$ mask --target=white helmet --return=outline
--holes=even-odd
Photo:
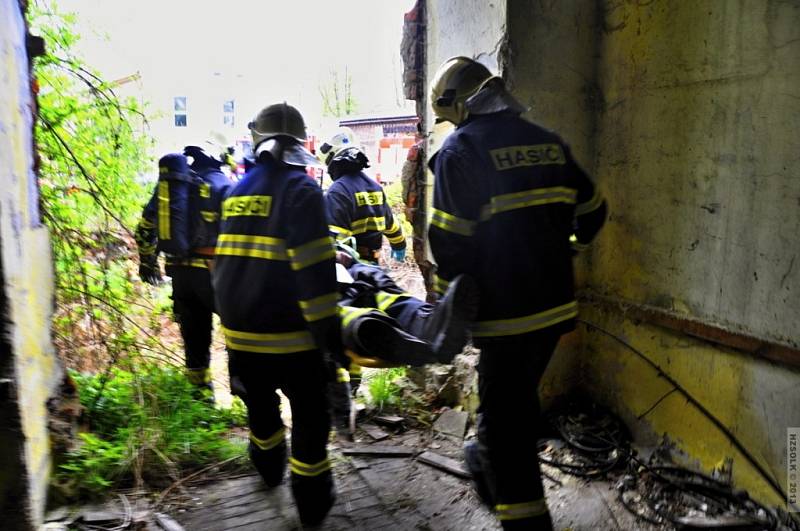
[[[363,154],[363,149],[358,139],[353,130],[348,127],[339,127],[327,141],[322,144],[319,149],[319,157],[321,162],[328,166],[333,162],[335,158],[345,150],[350,149],[355,149]]]

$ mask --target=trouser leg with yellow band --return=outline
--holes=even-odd
[[[351,392],[350,387],[351,377],[347,370],[339,366],[336,370],[336,378],[328,384],[329,388],[328,392],[331,408],[332,417],[334,426],[338,434],[351,438],[353,426],[351,426]]]
[[[538,394],[538,385],[558,341],[559,334],[546,331],[508,338],[481,339],[478,344],[481,354],[478,366],[480,400],[478,426],[478,470],[473,470],[484,483],[484,491],[504,529],[553,529],[545,500],[538,460],[537,441],[541,432],[541,415]],[[469,468],[476,467],[474,460]]]
[[[289,400],[292,412],[291,455],[288,462],[291,474],[291,486],[301,521],[310,525],[322,520],[335,500],[335,489],[326,447],[331,424],[327,393],[329,378],[329,370],[321,352],[315,350],[288,354],[264,354],[232,350],[229,351],[236,359],[237,369],[244,391],[251,433],[250,456],[254,464],[268,485],[273,485],[278,468],[282,480],[286,464],[286,444],[282,433],[283,427],[280,412],[280,402],[276,393],[279,388]]]
[[[167,272],[172,278],[173,311],[179,326],[184,344],[186,373],[190,382],[199,387],[212,388],[210,366],[210,349],[212,333],[212,318],[214,310],[214,301],[210,275],[207,268],[186,266],[169,266]]]

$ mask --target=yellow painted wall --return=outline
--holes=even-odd
[[[800,3],[775,0],[708,0],[697,2],[632,2],[619,0],[562,2],[517,0],[505,3],[506,23],[500,27],[497,42],[507,39],[494,57],[518,97],[532,108],[527,117],[559,132],[572,146],[579,162],[594,176],[610,207],[609,221],[589,254],[578,258],[579,285],[627,303],[649,305],[733,331],[796,347],[800,346],[800,177]],[[785,489],[787,427],[800,425],[800,372],[660,328],[635,322],[622,312],[582,306],[582,317],[606,328],[649,355],[721,420]],[[728,462],[737,485],[770,504],[783,503],[716,427],[675,392],[645,417],[637,418],[671,388],[664,380],[617,342],[581,326],[576,334],[564,338],[540,391],[548,398],[576,388],[618,412],[644,445],[667,438],[687,462],[708,471]],[[470,4],[471,14],[448,11],[447,27],[469,26],[489,7]],[[429,50],[449,49],[461,42],[449,32],[429,31]],[[452,2],[430,0],[435,13]],[[459,53],[477,55],[468,45]],[[429,75],[438,63],[429,59]]]
[[[0,78],[0,231],[3,289],[8,300],[7,331],[13,363],[11,388],[18,402],[5,402],[4,407],[16,407],[20,418],[23,453],[22,459],[26,477],[10,478],[15,482],[27,482],[28,498],[18,510],[27,511],[32,529],[42,520],[50,465],[46,402],[52,394],[59,372],[50,337],[50,320],[53,302],[53,283],[49,236],[47,230],[40,222],[36,179],[32,166],[32,110],[23,18],[16,0],[0,0],[0,58],[3,74]]]

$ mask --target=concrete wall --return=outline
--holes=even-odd
[[[519,98],[532,107],[528,117],[558,131],[572,146],[580,163],[593,175],[610,204],[610,219],[590,253],[579,260],[579,284],[612,299],[634,306],[646,305],[725,330],[792,347],[800,346],[797,324],[800,319],[800,177],[800,3],[795,1],[657,2],[515,0],[507,3],[507,47],[494,57]],[[720,419],[779,484],[786,484],[786,427],[800,425],[800,372],[659,327],[634,321],[621,308],[583,305],[581,317],[604,328],[646,353]],[[763,500],[781,505],[778,495],[708,419],[675,392],[644,417],[638,418],[672,387],[620,342],[585,327],[564,342],[544,383],[543,393],[552,394],[576,386],[596,401],[610,406],[628,422],[641,442],[652,443],[666,435],[691,461],[705,469],[729,469],[737,484]],[[453,11],[451,2],[430,0],[428,9],[438,14],[429,30],[429,73],[448,54],[475,54],[485,49],[471,46],[475,20],[492,11],[486,5]],[[491,20],[482,27],[504,27]]]
[[[0,77],[0,232],[3,298],[6,302],[3,317],[3,350],[0,407],[0,440],[3,447],[3,465],[0,474],[0,509],[5,529],[35,529],[42,520],[50,467],[46,401],[51,395],[59,373],[50,338],[50,318],[52,310],[53,284],[48,232],[40,223],[37,187],[32,161],[32,105],[25,40],[25,27],[17,0],[0,0],[0,61],[3,73]]]

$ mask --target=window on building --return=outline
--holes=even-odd
[[[175,127],[187,127],[187,97],[183,96],[174,97],[174,123]]]
[[[223,123],[225,126],[234,127],[234,118],[235,104],[234,100],[226,100],[223,104]]]

